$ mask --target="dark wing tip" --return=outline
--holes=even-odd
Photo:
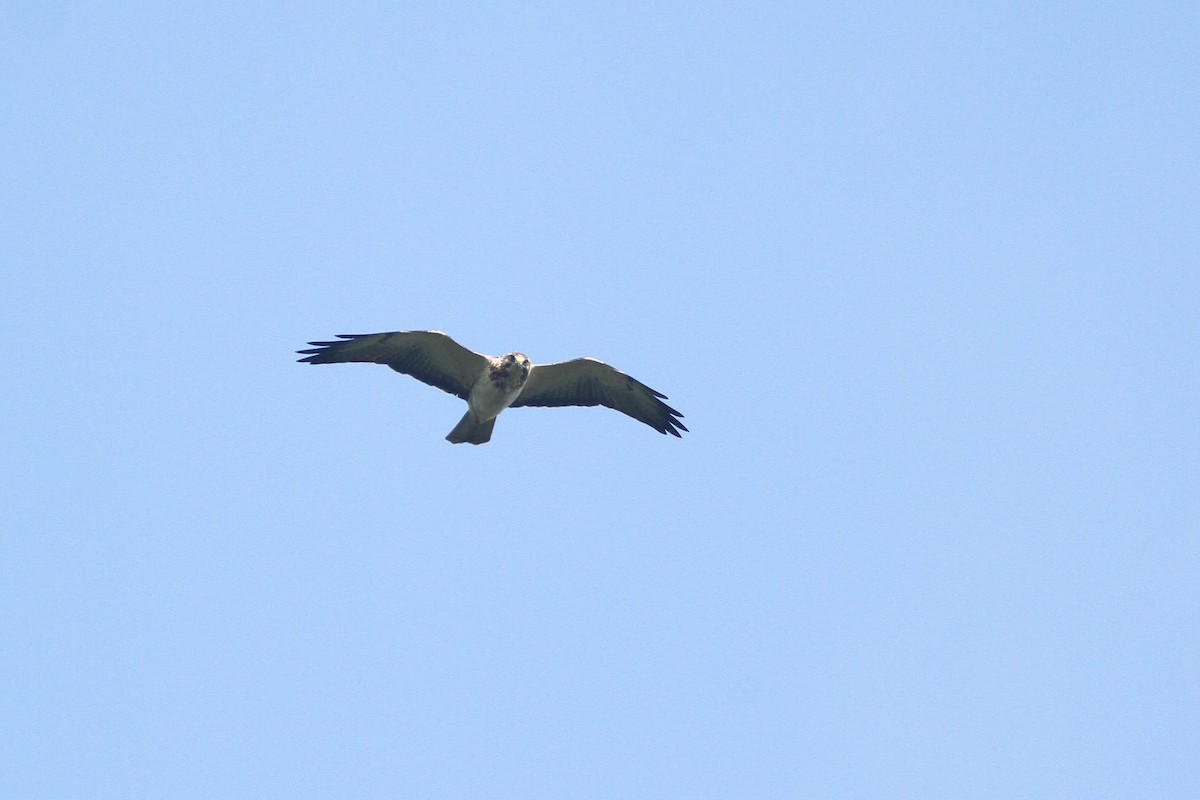
[[[635,380],[630,378],[633,384],[640,386],[656,399],[655,402],[660,413],[661,424],[656,424],[648,420],[643,420],[663,434],[671,434],[678,438],[682,438],[679,430],[689,432],[687,427],[679,420],[685,415],[663,402],[669,397]]]
[[[310,345],[317,345],[313,348],[295,351],[301,355],[305,355],[308,357],[298,359],[298,362],[305,363],[320,363],[321,354],[326,353],[330,347],[340,343],[336,342],[309,342]]]
[[[347,340],[355,339],[370,334],[336,334],[338,341],[311,341],[307,343],[314,348],[295,351],[298,354],[305,355],[309,357],[296,360],[300,363],[332,363],[321,358],[322,354],[329,352],[331,348],[345,344]]]
[[[680,431],[688,432],[687,427],[678,420],[685,415],[663,402],[668,396],[642,383],[631,376],[625,375],[628,385],[635,394],[642,392],[644,399],[648,400],[652,410],[644,407],[638,411],[621,410],[664,435],[669,434],[682,439]]]
[[[333,342],[307,342],[315,346],[306,350],[295,350],[299,355],[308,355],[307,359],[295,359],[301,363],[334,363],[334,361],[321,359],[322,354],[329,353],[330,349],[335,348],[342,344],[346,344],[351,339],[357,339],[366,336],[373,336],[372,333],[334,333],[339,341]]]
[[[684,416],[673,409],[666,407],[666,409],[672,416],[667,416],[664,421],[664,425],[660,430],[661,433],[673,435],[678,438],[682,438],[680,431],[689,432],[688,429],[678,418]]]

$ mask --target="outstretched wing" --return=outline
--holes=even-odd
[[[580,358],[568,361],[533,366],[526,383],[512,406],[589,406],[602,405],[614,409],[650,426],[661,433],[680,437],[679,430],[688,431],[678,419],[682,414],[662,402],[666,396],[648,387],[626,374],[593,358]]]
[[[473,384],[488,364],[487,358],[460,345],[446,334],[438,331],[405,331],[360,335],[337,335],[341,341],[321,342],[308,342],[317,347],[296,352],[308,356],[298,361],[315,364],[361,362],[385,364],[398,372],[408,375],[466,400]]]

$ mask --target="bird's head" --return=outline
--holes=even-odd
[[[520,382],[523,383],[527,377],[531,367],[531,363],[529,358],[523,354],[514,352],[508,354],[504,357],[507,365],[514,367],[520,376]]]
[[[531,366],[530,360],[522,353],[512,352],[496,359],[493,363],[490,376],[493,381],[502,380],[506,383],[517,386],[523,385],[528,376]]]

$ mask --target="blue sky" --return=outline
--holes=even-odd
[[[825,798],[1192,797],[1199,779],[1200,492],[1199,14],[1183,4],[686,4],[76,3],[5,2],[0,22],[4,362],[0,602],[0,792],[8,797]],[[461,401],[379,366],[298,366],[293,351],[332,334],[439,328],[480,352],[524,351],[539,362],[592,354],[668,394],[692,432],[677,441],[604,409],[512,409],[482,448],[447,444]]]

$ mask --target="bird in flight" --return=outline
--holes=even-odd
[[[525,406],[607,406],[646,424],[661,433],[680,437],[687,429],[678,419],[684,415],[662,402],[667,397],[601,361],[587,357],[547,364],[532,364],[527,356],[516,351],[497,358],[474,352],[440,331],[406,331],[357,335],[338,335],[338,341],[309,342],[315,348],[296,351],[305,357],[298,361],[313,364],[360,362],[383,364],[467,401],[469,409],[445,439],[453,443],[482,444],[490,440],[497,415],[506,408]]]

